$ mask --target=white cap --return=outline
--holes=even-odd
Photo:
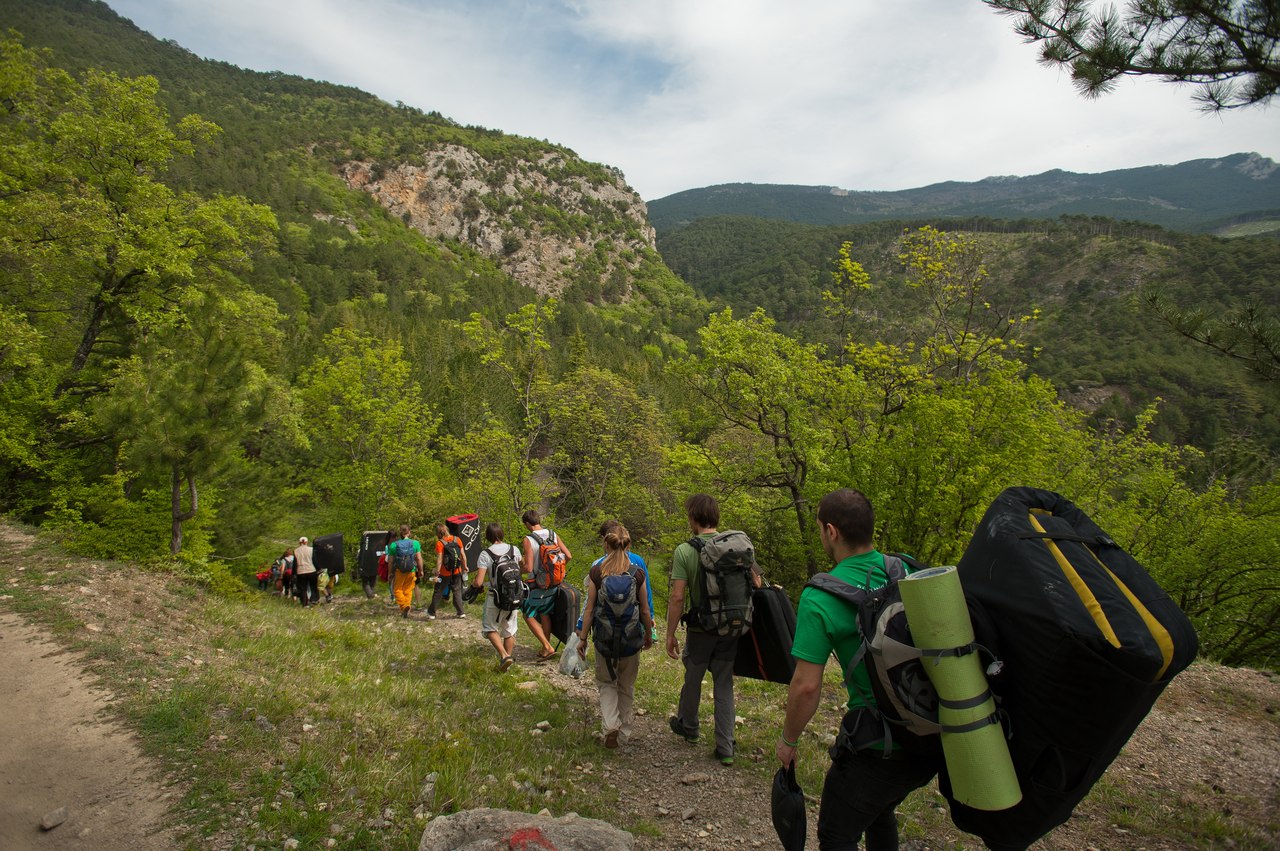
[[[300,544],[304,544],[308,542],[308,538],[305,536],[303,536],[299,538],[299,542]]]

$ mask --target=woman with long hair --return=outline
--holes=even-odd
[[[653,621],[646,594],[646,573],[633,564],[628,554],[631,538],[625,527],[618,523],[605,533],[606,557],[591,568],[578,652],[585,658],[587,637],[591,634],[596,650],[595,670],[600,702],[605,748],[617,748],[620,739],[630,737],[633,717],[634,687],[638,673],[640,651],[651,646]]]

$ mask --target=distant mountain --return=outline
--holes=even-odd
[[[950,181],[915,189],[886,192],[853,191],[826,186],[727,184],[684,191],[648,203],[649,219],[659,234],[672,231],[699,219],[714,216],[745,216],[823,225],[845,225],[892,219],[983,217],[1011,219],[1050,219],[1065,215],[1085,215],[1146,222],[1185,232],[1207,232],[1262,220],[1280,231],[1280,164],[1254,153],[1241,153],[1222,158],[1087,174],[1055,170],[1028,177],[991,177],[975,182]]]

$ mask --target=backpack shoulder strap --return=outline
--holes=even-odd
[[[829,573],[819,573],[811,577],[805,587],[812,587],[825,592],[854,605],[861,606],[868,594],[868,589],[858,587],[837,578]]]
[[[805,587],[812,587],[832,595],[841,600],[859,607],[858,620],[858,631],[861,639],[857,650],[843,671],[843,679],[847,689],[851,691],[856,690],[866,698],[870,704],[874,706],[874,695],[869,695],[853,680],[853,673],[867,652],[867,637],[863,635],[861,607],[871,592],[867,589],[858,587],[839,579],[830,573],[818,573],[811,578]]]

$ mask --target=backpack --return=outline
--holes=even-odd
[[[645,631],[640,619],[640,607],[637,599],[638,581],[638,568],[633,565],[624,573],[602,577],[593,614],[593,642],[598,653],[605,659],[611,677],[617,679],[612,664],[613,660],[629,657],[641,651],[644,647]]]
[[[874,723],[863,724],[859,717],[854,729],[842,727],[855,751],[882,742],[886,757],[896,742],[911,753],[936,753],[940,750],[939,697],[923,666],[922,656],[959,656],[981,649],[976,643],[964,647],[924,651],[914,646],[901,597],[898,581],[925,567],[906,556],[884,555],[886,584],[874,590],[849,584],[828,573],[817,573],[806,585],[833,595],[857,607],[857,624],[860,647],[845,669],[845,684],[851,690],[859,690],[869,705],[864,708]],[[865,662],[871,684],[871,695],[860,689],[852,675],[859,662]],[[999,717],[994,715],[982,720],[981,724],[999,723]]]
[[[417,566],[413,542],[407,538],[394,542],[389,549],[392,559],[392,563],[395,571],[404,573],[417,572]]]
[[[522,579],[521,563],[514,548],[510,548],[504,555],[498,555],[491,548],[486,550],[492,561],[490,580],[496,606],[500,612],[511,612],[520,608],[526,597],[526,586]]]
[[[700,595],[699,605],[690,612],[686,622],[697,626],[707,632],[727,636],[741,636],[750,628],[752,615],[754,547],[744,532],[731,530],[718,533],[709,539],[694,536],[687,542],[698,552],[700,567],[698,578]]]
[[[541,540],[536,536],[530,535],[539,545],[539,555],[534,567],[534,585],[541,590],[559,586],[564,579],[568,558],[568,553],[554,532],[549,531],[546,540]]]
[[[462,554],[461,548],[455,536],[448,536],[442,540],[442,569],[452,574],[457,572],[461,568]]]

